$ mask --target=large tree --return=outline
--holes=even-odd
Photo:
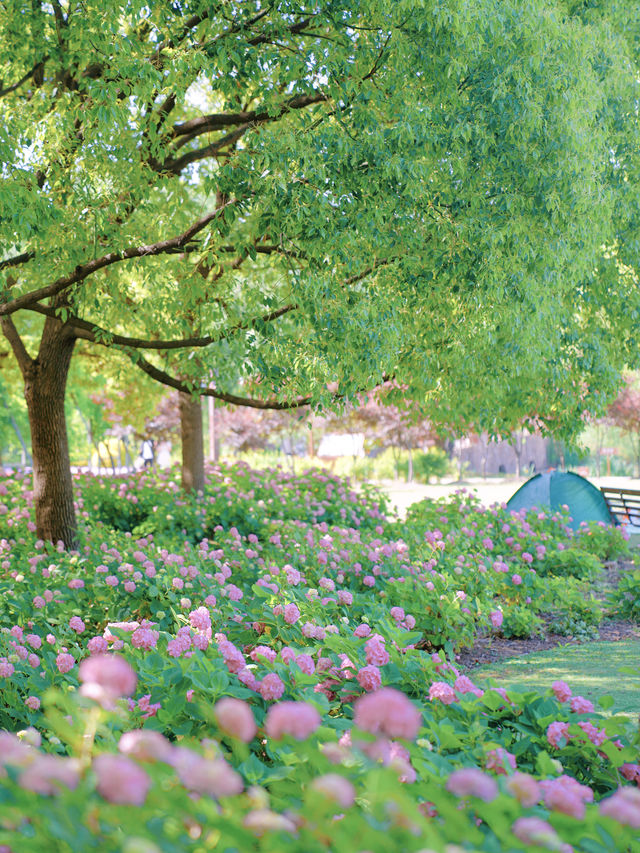
[[[22,372],[31,430],[37,531],[42,538],[74,542],[75,526],[64,403],[67,374],[78,338],[120,350],[151,377],[179,389],[261,407],[329,403],[335,383],[341,400],[393,376],[431,412],[503,427],[532,411],[560,429],[583,407],[597,407],[599,393],[611,392],[620,365],[630,357],[638,299],[633,271],[638,240],[637,15],[623,15],[626,4],[504,0],[422,0],[336,0],[308,5],[288,0],[126,0],[8,0],[0,5],[0,216],[1,326]],[[40,316],[39,342],[24,345],[25,316]],[[254,400],[234,391],[237,377],[257,380]]]

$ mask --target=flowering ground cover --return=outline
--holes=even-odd
[[[388,516],[384,500],[373,490],[356,493],[342,480],[314,471],[298,477],[237,466],[213,470],[203,499],[185,498],[170,477],[78,478],[77,508],[85,526],[77,552],[35,541],[28,479],[0,480],[0,851],[91,851],[134,853],[229,851],[517,851],[543,849],[594,853],[640,849],[638,734],[625,716],[612,713],[606,695],[593,702],[559,679],[543,692],[480,684],[456,670],[454,653],[487,633],[524,637],[551,620],[559,630],[598,624],[603,608],[590,592],[604,560],[626,553],[627,545],[619,530],[598,526],[573,532],[562,515],[510,514],[503,508],[484,509],[466,495],[413,507],[404,523]]]

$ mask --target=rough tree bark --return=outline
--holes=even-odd
[[[66,385],[71,359],[76,338],[72,331],[58,320],[50,317],[46,320],[37,357],[29,356],[10,318],[5,317],[2,323],[2,328],[16,355],[24,380],[24,390],[31,432],[35,518],[37,535],[44,540],[55,542],[62,541],[68,549],[76,545],[77,531],[64,403]]]
[[[188,394],[179,392],[179,405],[181,429],[182,464],[182,488],[188,492],[204,492],[205,481],[204,462],[203,427],[202,408],[200,398],[194,398]]]

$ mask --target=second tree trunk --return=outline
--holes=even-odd
[[[204,492],[205,481],[204,464],[203,427],[201,400],[184,393],[179,393],[179,404],[181,431],[182,463],[182,488],[188,492]]]

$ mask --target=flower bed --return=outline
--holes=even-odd
[[[344,481],[315,471],[299,477],[238,467],[213,472],[203,500],[186,499],[170,477],[78,478],[78,509],[85,525],[77,553],[34,540],[27,480],[0,481],[0,825],[0,851],[119,851],[141,853],[192,851],[416,851],[569,849],[590,851],[634,850],[640,842],[640,769],[636,764],[638,738],[623,718],[605,716],[561,681],[543,696],[477,684],[456,669],[454,653],[482,633],[527,634],[548,618],[597,624],[602,612],[589,592],[602,560],[627,550],[619,531],[598,526],[573,533],[565,517],[482,508],[467,496],[413,507],[405,523],[387,518],[385,501],[373,491],[354,493]]]

